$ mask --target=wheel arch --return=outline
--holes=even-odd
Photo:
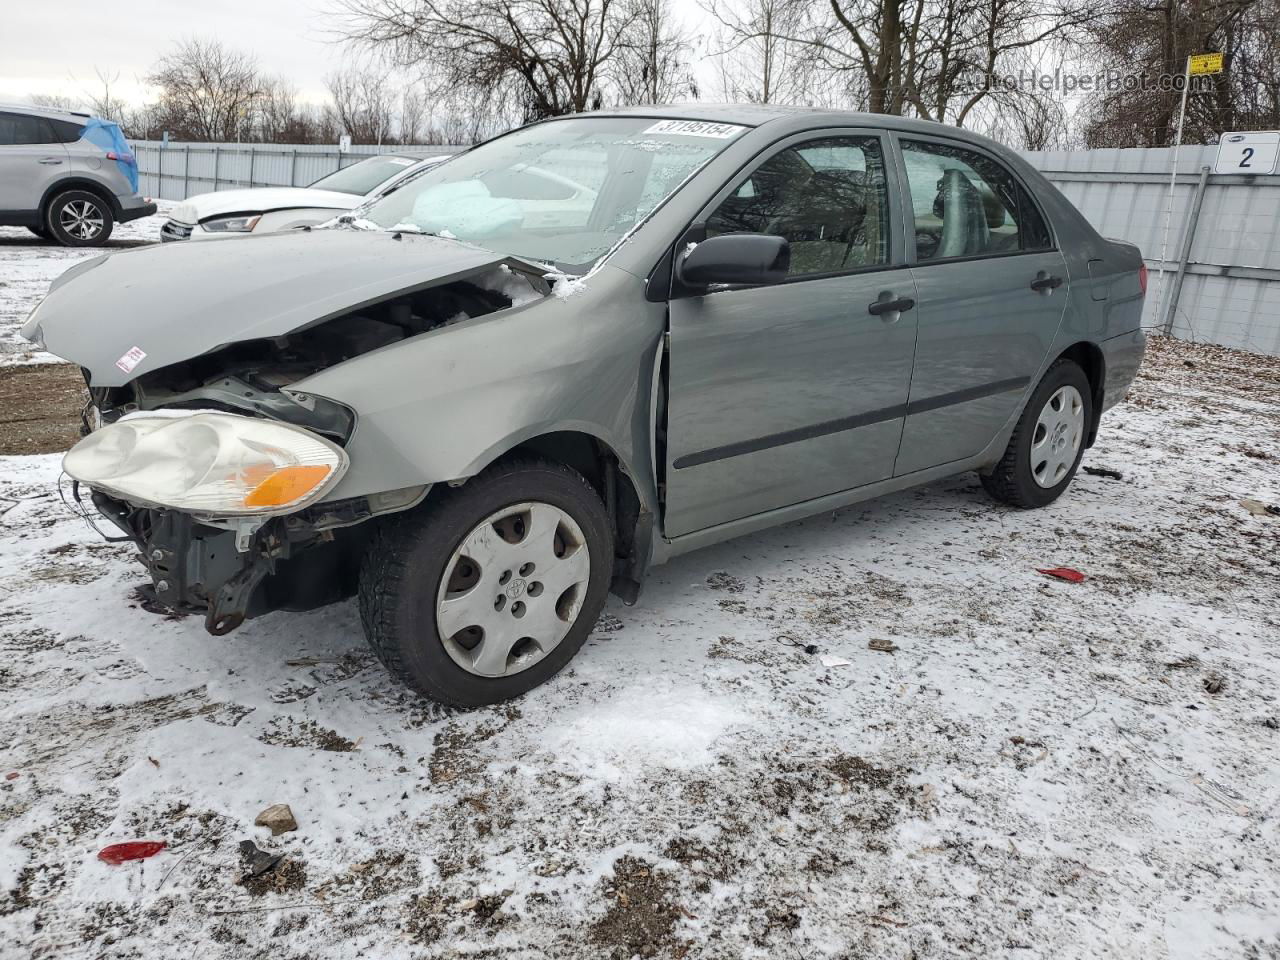
[[[648,561],[654,528],[654,517],[631,474],[631,466],[606,440],[592,433],[572,428],[561,428],[538,433],[512,443],[489,457],[471,475],[504,460],[523,457],[534,457],[562,464],[580,473],[596,491],[605,505],[614,534],[615,552],[610,590],[628,603],[634,602],[638,595]]]
[[[52,183],[45,191],[39,207],[42,224],[46,222],[49,206],[58,195],[70,190],[82,190],[92,193],[108,205],[112,218],[118,221],[120,214],[120,206],[114,192],[101,183],[80,175],[72,175]]]
[[[1078,341],[1060,352],[1054,360],[1069,359],[1076,363],[1084,372],[1090,384],[1091,402],[1091,417],[1086,436],[1085,447],[1093,447],[1098,432],[1104,396],[1106,378],[1105,359],[1102,351],[1098,345],[1090,341]]]

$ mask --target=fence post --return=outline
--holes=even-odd
[[[290,187],[296,186],[296,171],[298,152],[296,148],[292,150],[290,170],[290,179],[289,183]]]
[[[1168,300],[1163,326],[1163,334],[1171,337],[1176,317],[1176,311],[1184,280],[1196,229],[1211,168],[1207,165],[1201,167],[1191,206],[1184,227],[1178,264]]]
[[[191,146],[187,144],[184,149],[183,189],[183,201],[189,196],[189,162]]]
[[[215,146],[215,159],[213,177],[214,192],[218,192],[219,186],[220,147]]]
[[[252,189],[254,186],[254,173],[256,149],[251,145],[249,153],[248,187]]]

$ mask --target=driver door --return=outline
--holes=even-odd
[[[713,200],[683,240],[736,232],[782,235],[790,242],[791,264],[787,278],[778,284],[687,290],[676,284],[669,305],[669,382],[667,413],[665,534],[671,538],[891,477],[901,437],[917,332],[914,309],[870,312],[871,305],[888,300],[915,301],[915,287],[904,256],[895,167],[888,162],[885,139],[876,131],[837,130],[798,136],[782,142]]]

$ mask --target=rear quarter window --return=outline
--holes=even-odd
[[[73,143],[81,139],[84,128],[83,124],[70,121],[51,119],[49,121],[52,127],[56,142],[67,143]]]

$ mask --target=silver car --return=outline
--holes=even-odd
[[[137,194],[138,173],[135,158],[118,125],[87,114],[31,107],[0,106],[0,225],[26,226],[40,238],[71,246],[102,245],[109,239],[115,223],[141,218],[157,212],[154,202]]]
[[[764,107],[641,108],[555,119],[516,130],[450,159],[340,228],[133,250],[71,267],[29,319],[26,335],[83,367],[92,398],[86,437],[65,456],[64,468],[101,514],[138,545],[161,603],[201,614],[214,635],[266,611],[306,609],[355,594],[371,647],[392,672],[435,700],[483,705],[522,693],[557,673],[582,646],[610,591],[634,604],[650,566],[723,539],[970,470],[1000,503],[1042,508],[1066,491],[1105,411],[1124,397],[1145,349],[1140,319],[1147,275],[1137,248],[1103,238],[1027,163],[995,142],[955,128],[887,116]],[[529,195],[529,166],[591,190],[592,205],[548,218],[549,194]]]

